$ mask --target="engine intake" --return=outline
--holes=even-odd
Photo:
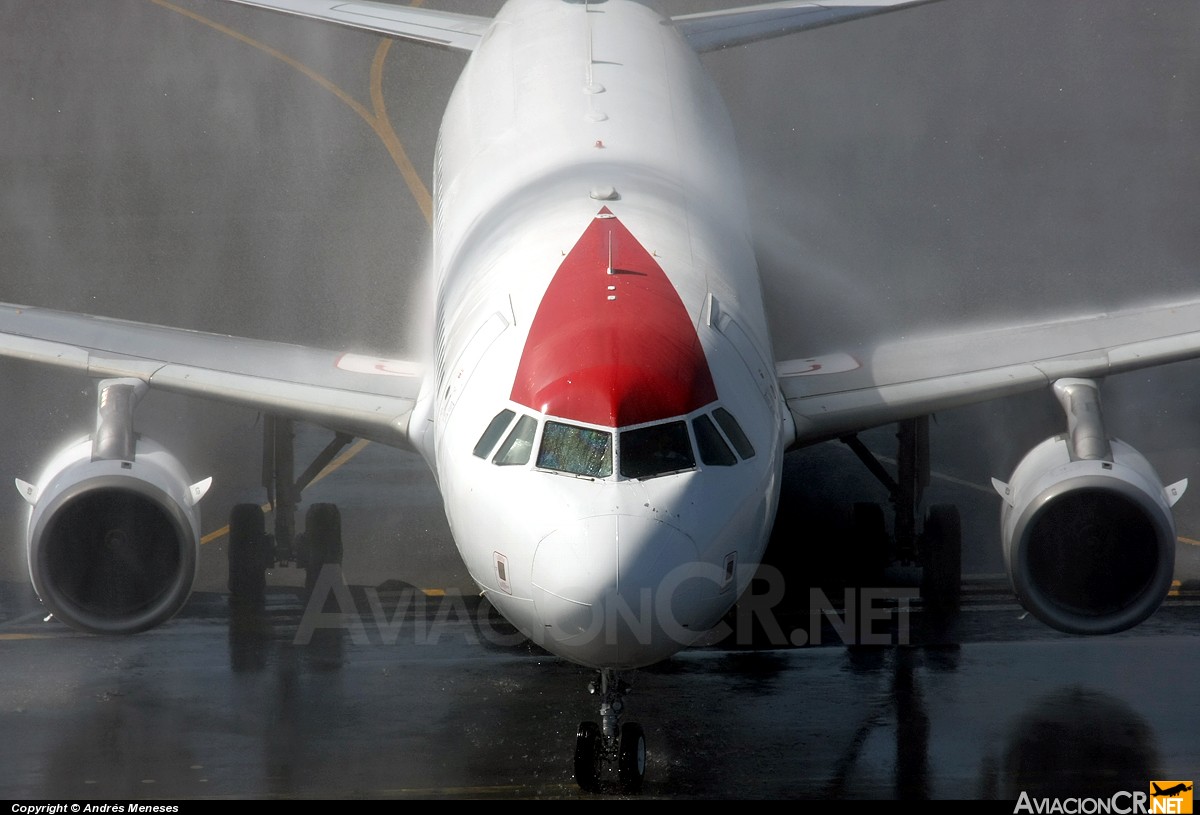
[[[211,478],[191,485],[180,462],[150,439],[138,438],[133,459],[94,459],[94,441],[87,439],[69,447],[50,461],[36,486],[17,481],[23,495],[32,506],[26,535],[31,582],[46,607],[59,619],[77,629],[100,634],[126,634],[150,629],[173,616],[186,602],[192,590],[199,553],[200,523],[196,505],[211,483]]]
[[[1023,606],[1046,624],[1068,633],[1089,634],[1113,633],[1135,626],[1151,615],[1165,599],[1173,578],[1176,536],[1171,507],[1186,488],[1186,480],[1165,488],[1149,462],[1133,448],[1117,440],[1109,441],[1108,459],[1083,459],[1074,454],[1070,436],[1062,435],[1043,441],[1020,462],[1008,484],[993,482],[1004,499],[1001,521],[1004,554],[1012,587]]]

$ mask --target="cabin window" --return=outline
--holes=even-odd
[[[713,411],[714,417],[742,459],[752,458],[755,454],[754,448],[733,415],[723,408],[718,408]]]
[[[552,421],[546,421],[536,465],[541,468],[596,478],[606,478],[612,474],[612,456],[611,433]]]
[[[480,458],[486,458],[492,450],[515,415],[514,411],[505,408],[493,418],[474,447],[473,454]]]
[[[536,420],[529,416],[522,416],[501,446],[493,460],[495,464],[504,466],[511,465],[523,465],[529,462],[532,449],[532,443],[536,432],[537,424]]]
[[[648,478],[689,469],[695,466],[694,456],[685,421],[674,421],[625,431],[620,434],[620,474],[628,478]]]
[[[693,427],[696,437],[701,460],[705,465],[726,466],[733,466],[738,460],[711,420],[707,415],[699,415],[693,421]]]

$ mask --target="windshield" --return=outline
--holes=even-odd
[[[733,415],[719,406],[710,412],[693,416],[689,422],[682,418],[621,431],[600,429],[552,420],[545,421],[536,458],[536,468],[591,478],[606,479],[613,475],[615,458],[620,477],[628,479],[646,479],[696,469],[698,459],[706,466],[730,467],[755,455],[754,448]],[[513,410],[506,408],[495,415],[481,435],[473,450],[475,456],[486,459],[503,437],[491,461],[500,466],[522,466],[531,462],[539,421],[531,415],[518,416]]]
[[[620,474],[628,478],[646,478],[692,468],[696,465],[686,425],[682,420],[665,423],[626,431],[620,433]]]
[[[603,431],[547,420],[537,460],[537,467],[595,478],[606,478],[612,474],[612,453],[611,434]]]

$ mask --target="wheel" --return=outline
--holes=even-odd
[[[646,754],[645,739],[642,727],[636,723],[626,723],[621,726],[618,761],[618,777],[622,791],[628,793],[635,793],[640,790],[645,774]]]
[[[265,572],[269,564],[269,540],[265,532],[265,518],[260,508],[253,504],[238,504],[231,509],[229,529],[228,572],[228,587],[231,597],[238,601],[258,602],[263,599],[265,591]]]
[[[958,610],[961,596],[961,523],[957,508],[950,505],[934,505],[928,512],[921,538],[922,590],[925,605],[935,611],[950,612]]]
[[[307,510],[303,540],[305,552],[306,587],[310,593],[322,569],[327,565],[341,566],[343,558],[340,512],[334,503],[316,503]]]
[[[581,722],[578,728],[574,758],[574,775],[578,785],[584,791],[593,792],[597,791],[599,786],[598,762],[600,749],[600,731],[598,725],[593,722]]]

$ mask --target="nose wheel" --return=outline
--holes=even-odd
[[[631,722],[621,726],[618,750],[618,782],[623,791],[633,793],[639,791],[644,780],[646,761],[646,749],[644,733],[640,724]]]
[[[575,778],[580,788],[589,792],[601,792],[615,772],[618,789],[624,793],[635,793],[640,791],[644,778],[646,765],[646,744],[643,728],[635,722],[620,722],[624,709],[623,697],[631,688],[610,669],[602,669],[598,677],[589,683],[589,693],[601,695],[600,724],[589,721],[582,722],[577,731],[574,761]]]
[[[602,742],[599,726],[594,722],[586,721],[580,723],[577,734],[574,758],[574,773],[578,786],[586,792],[599,792],[600,770],[600,761],[602,754]]]

